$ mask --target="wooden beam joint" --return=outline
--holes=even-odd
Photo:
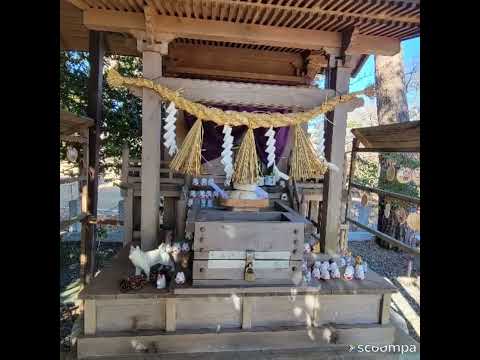
[[[359,38],[359,31],[357,27],[352,26],[342,32],[342,39],[341,58],[344,67],[353,67],[353,57],[350,55],[356,53],[355,47],[359,41],[358,36]]]

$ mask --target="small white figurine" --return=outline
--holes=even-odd
[[[187,202],[187,207],[190,208],[193,206],[194,200],[193,198],[189,198]]]
[[[157,264],[161,264],[167,266],[172,266],[171,260],[167,251],[166,250],[166,244],[162,243],[158,248],[150,251],[145,252],[141,250],[139,246],[131,246],[130,251],[129,258],[132,262],[136,269],[136,275],[140,275],[142,270],[143,270],[148,280],[150,273],[150,268]]]
[[[309,271],[308,271],[303,274],[303,278],[304,282],[309,283],[311,281],[312,273]]]
[[[314,266],[315,268],[319,268],[320,269],[322,262],[320,261],[315,261]]]
[[[192,184],[193,186],[197,186],[199,185],[199,181],[198,178],[193,178],[192,180]]]
[[[207,178],[201,178],[200,183],[201,186],[206,186],[208,185],[208,181]]]
[[[183,272],[178,272],[175,278],[176,285],[177,284],[184,284],[185,282],[185,276]]]
[[[364,267],[362,263],[362,258],[359,256],[358,255],[355,259],[355,270],[354,275],[355,279],[362,280],[366,279],[365,278],[365,277]]]
[[[362,280],[366,279],[365,278],[364,268],[363,265],[356,265],[355,268],[355,274],[354,274],[356,279]]]
[[[354,275],[354,269],[352,265],[347,265],[345,270],[344,277],[345,280],[352,280]]]
[[[363,261],[363,268],[365,275],[368,271],[368,266],[366,261]]]
[[[181,246],[181,251],[185,252],[189,252],[190,250],[189,244],[186,242],[184,242]]]
[[[280,181],[280,186],[283,188],[287,187],[286,186],[286,182],[283,180]]]
[[[329,267],[330,275],[332,279],[339,279],[340,277],[340,272],[337,264],[334,259],[331,259],[330,262]]]
[[[178,254],[181,250],[181,245],[178,243],[174,243],[171,248],[171,252],[174,254]]]
[[[340,262],[339,266],[342,268],[346,266],[346,262],[345,257],[344,258],[343,256],[339,258],[339,262]]]
[[[281,199],[283,201],[288,201],[288,197],[287,193],[282,193],[281,196],[280,200]]]
[[[156,283],[157,289],[164,289],[166,286],[166,279],[164,274],[158,274]]]
[[[201,190],[199,193],[200,202],[201,206],[201,208],[205,208],[206,206],[207,201],[206,200],[206,194],[204,190]]]
[[[323,261],[325,262],[322,262],[319,269],[320,271],[320,278],[324,280],[330,280],[329,264],[327,261]]]
[[[310,244],[306,243],[304,246],[304,253],[309,253],[311,252],[311,248]]]
[[[315,279],[319,280],[321,276],[320,271],[321,270],[317,267],[314,267],[313,272],[312,270],[312,275]]]

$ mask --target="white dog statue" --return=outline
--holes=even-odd
[[[329,264],[327,261],[323,261],[325,262],[322,262],[319,269],[320,271],[320,278],[324,280],[330,280]]]
[[[332,279],[339,279],[341,275],[337,264],[334,260],[331,260],[329,265],[329,269],[330,273]]]
[[[173,264],[168,253],[166,249],[166,244],[162,243],[158,248],[150,251],[145,252],[141,250],[139,246],[131,246],[130,251],[129,258],[132,262],[136,269],[136,275],[140,275],[142,270],[143,270],[148,280],[150,273],[150,268],[157,264],[161,264],[167,266],[173,266]]]

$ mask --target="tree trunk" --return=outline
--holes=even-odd
[[[376,95],[377,103],[377,115],[379,125],[383,125],[409,121],[408,103],[407,102],[403,64],[401,49],[399,53],[393,56],[375,56]],[[384,218],[385,196],[379,196],[378,230],[382,232],[386,232],[387,223]],[[380,171],[379,188],[385,188],[386,182],[386,171],[388,166],[384,154],[379,154]],[[396,216],[392,210],[390,216]],[[377,238],[382,246],[384,242]]]

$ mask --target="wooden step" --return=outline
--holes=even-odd
[[[394,327],[389,325],[360,325],[356,326],[348,325],[336,325],[315,328],[299,327],[258,328],[248,330],[232,329],[215,331],[207,330],[164,332],[151,332],[147,331],[97,334],[96,336],[81,336],[77,342],[77,353],[78,359],[85,359],[91,357],[107,357],[124,356],[144,354],[138,347],[148,349],[148,355],[233,352],[270,351],[301,349],[308,349],[318,351],[328,350],[347,351],[349,344],[368,344],[383,345],[394,344]]]

